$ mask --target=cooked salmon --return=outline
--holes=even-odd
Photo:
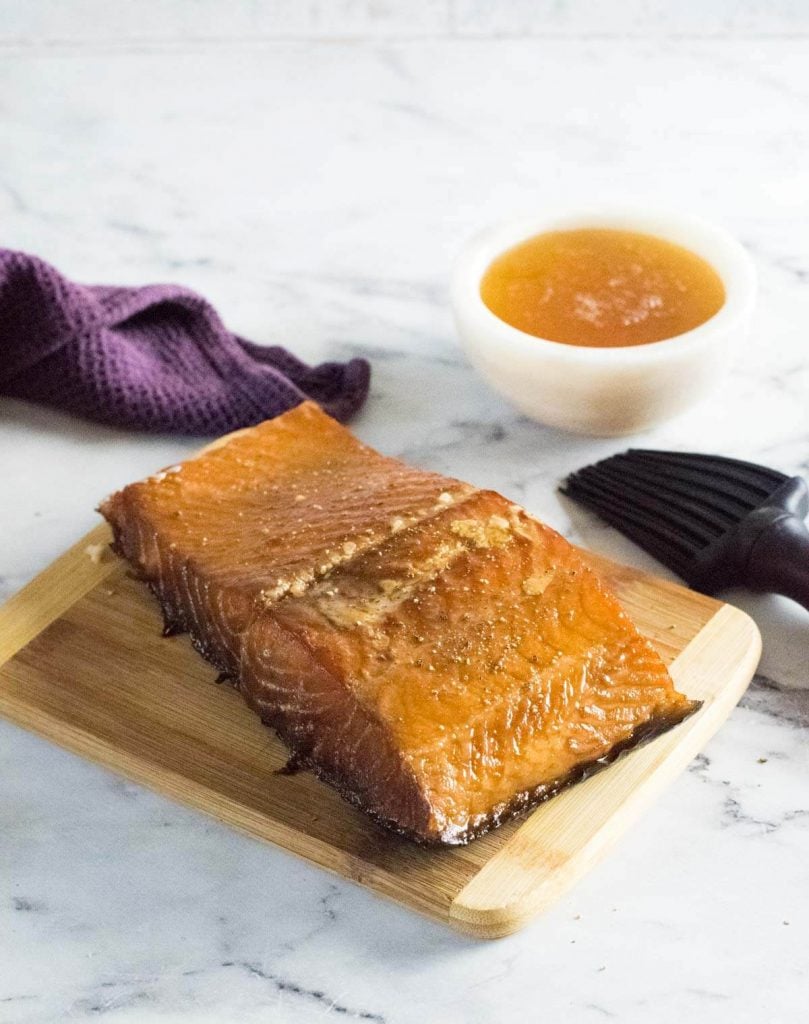
[[[377,821],[420,842],[462,844],[608,763],[619,754],[679,723],[699,705],[676,691],[662,660],[625,615],[618,601],[568,542],[499,494],[405,465],[365,446],[309,402],[286,414],[233,436],[205,454],[122,489],[100,507],[113,528],[114,546],[149,584],[162,606],[168,632],[186,630],[199,652],[236,683],[249,705],[285,740],[296,764],[310,768]]]

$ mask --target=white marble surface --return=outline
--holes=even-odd
[[[562,474],[622,445],[558,435],[518,417],[476,379],[456,348],[446,302],[447,267],[462,238],[492,219],[553,204],[630,198],[688,209],[723,221],[751,247],[763,286],[753,340],[715,400],[643,438],[643,444],[725,452],[795,471],[808,470],[809,316],[809,46],[801,4],[683,4],[684,32],[676,37],[664,4],[628,4],[621,38],[596,4],[548,4],[546,23],[525,3],[505,4],[513,19],[483,3],[417,4],[412,32],[396,4],[345,4],[324,30],[324,3],[290,29],[280,5],[234,4],[229,16],[205,2],[205,45],[187,3],[167,5],[176,19],[132,27],[132,14],[98,26],[100,4],[75,4],[4,4],[0,45],[0,219],[3,244],[36,251],[78,279],[115,282],[179,280],[210,295],[233,328],[259,340],[284,342],[306,357],[366,353],[374,365],[373,393],[356,431],[386,451],[503,490],[579,542],[638,564],[649,564],[637,550],[556,496]],[[805,1018],[809,971],[809,616],[784,600],[738,594],[765,634],[761,673],[721,734],[601,866],[527,931],[494,944],[467,940],[115,777],[9,725],[0,724],[0,1021],[218,1022],[355,1020],[406,1024],[534,1020],[654,1022],[786,1022]],[[0,405],[0,595],[12,594],[95,521],[93,506],[107,491],[190,450],[189,441],[128,436],[14,402]],[[273,16],[290,37],[324,35],[324,39],[271,40]],[[355,39],[335,40],[349,15],[358,18]]]

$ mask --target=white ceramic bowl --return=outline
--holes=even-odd
[[[465,246],[454,267],[451,296],[458,332],[470,360],[492,387],[527,415],[549,425],[582,434],[610,436],[639,432],[675,415],[703,398],[720,380],[747,334],[756,292],[756,272],[747,250],[724,229],[691,216],[623,210],[539,217],[500,224],[481,232]],[[585,227],[617,228],[655,235],[690,249],[712,264],[724,283],[727,298],[719,311],[705,323],[672,339],[630,347],[598,348],[563,344],[534,337],[500,320],[482,301],[479,283],[491,262],[504,251],[541,232]]]

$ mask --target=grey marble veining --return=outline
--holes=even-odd
[[[809,203],[807,199],[809,64],[799,5],[777,5],[787,29],[762,28],[764,5],[748,5],[727,24],[710,10],[701,24],[714,38],[449,38],[437,22],[443,5],[417,4],[418,41],[228,42],[202,49],[183,42],[189,5],[174,4],[173,46],[106,47],[104,31],[69,18],[67,5],[35,4],[4,24],[8,45],[0,62],[0,209],[4,244],[34,250],[80,280],[117,282],[180,281],[208,294],[234,329],[251,338],[286,343],[306,358],[367,354],[375,367],[371,399],[354,426],[362,438],[395,455],[504,491],[579,543],[646,568],[652,560],[557,494],[557,482],[570,470],[621,448],[625,442],[576,438],[544,429],[515,413],[474,376],[456,345],[446,297],[449,264],[463,238],[491,220],[547,206],[626,199],[681,208],[721,220],[748,244],[759,267],[761,293],[752,342],[711,401],[642,438],[646,446],[711,450],[769,463],[790,473],[809,470]],[[0,723],[0,1023],[62,1022],[374,1021],[395,1024],[552,1020],[735,1024],[801,1020],[809,981],[809,616],[780,597],[733,594],[760,624],[766,645],[759,674],[725,727],[609,857],[542,919],[517,936],[491,944],[465,939]],[[191,451],[193,442],[127,435],[17,403],[0,402],[0,597],[12,594],[95,521],[94,504],[111,489]],[[453,5],[455,24],[498,33],[499,7],[464,2]],[[24,46],[19,39],[41,36],[40,15],[55,45]],[[210,37],[216,37],[214,5],[201,4]],[[740,39],[745,24],[773,38]],[[554,4],[555,17],[563,23],[572,7]]]
[[[799,0],[739,0],[735,3],[712,0],[681,0],[675,6],[665,0],[623,0],[619,3],[605,3],[598,0],[420,0],[309,0],[305,4],[295,0],[229,0],[225,18],[219,0],[142,0],[136,5],[111,5],[102,0],[83,0],[80,8],[53,0],[36,0],[25,5],[6,0],[0,3],[0,43],[22,46],[81,46],[97,44],[127,47],[191,42],[216,46],[224,40],[287,40],[475,38],[575,37],[616,38],[647,36],[701,37],[755,36],[786,37],[809,33],[809,11]]]

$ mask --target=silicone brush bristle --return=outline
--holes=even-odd
[[[560,489],[571,498],[588,507],[678,574],[688,578],[692,563],[698,554],[736,526],[749,513],[763,504],[788,478],[778,471],[738,460],[717,456],[632,449],[624,454],[613,456],[570,475]]]

